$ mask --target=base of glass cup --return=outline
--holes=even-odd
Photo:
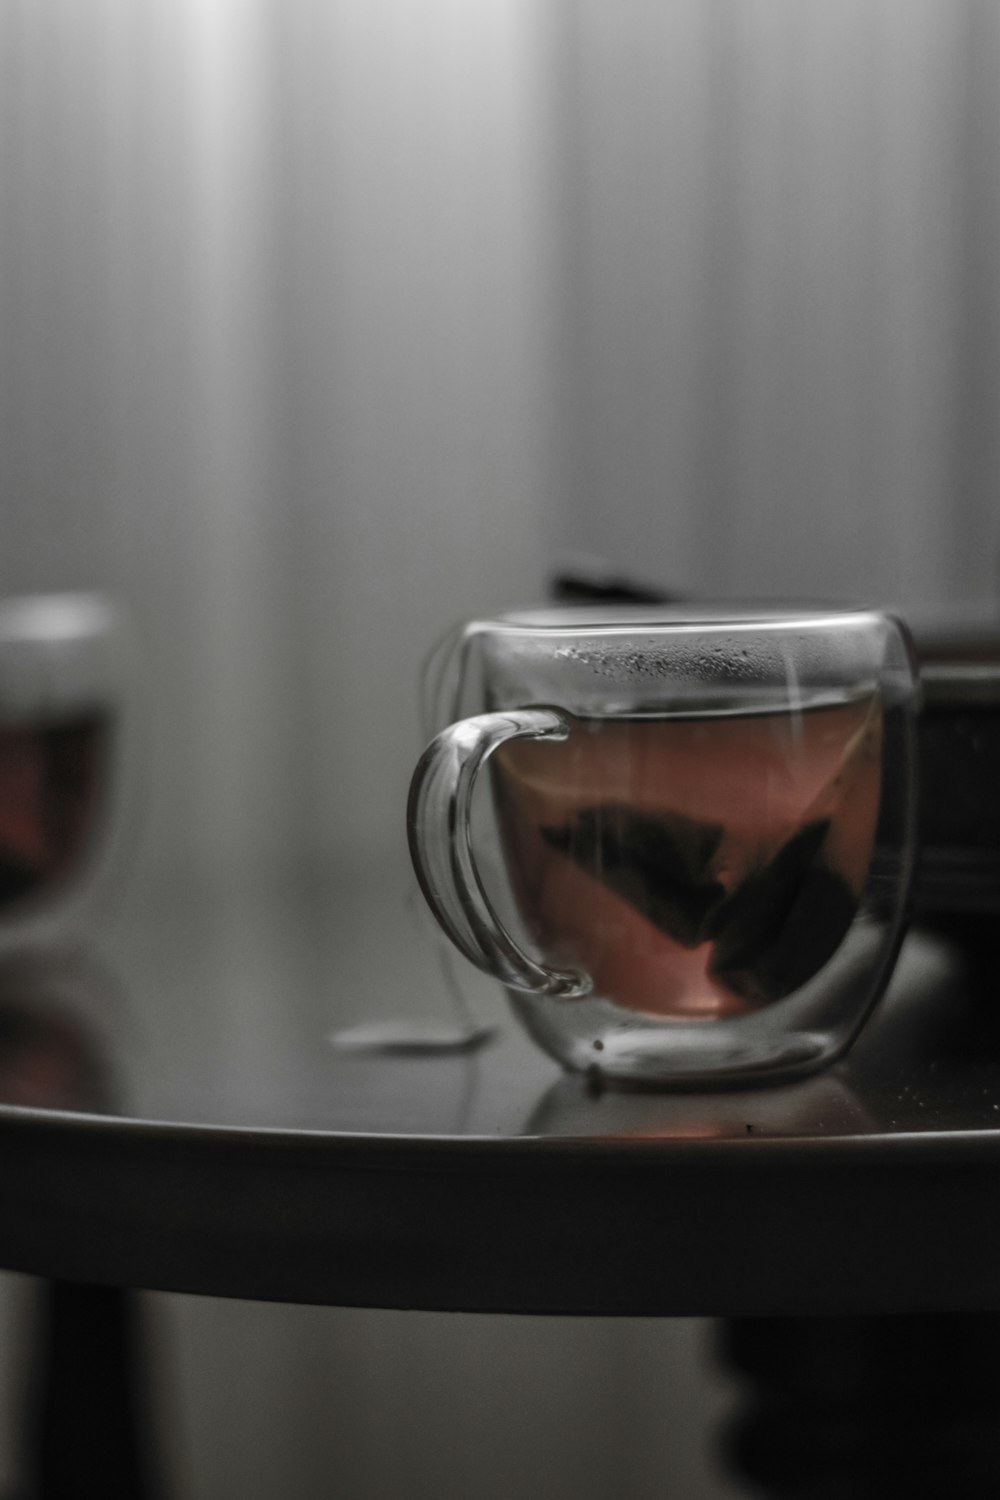
[[[589,1075],[595,1082],[629,1086],[685,1089],[728,1088],[770,1084],[803,1077],[829,1066],[846,1050],[852,1035],[786,1027],[778,1022],[772,1010],[731,1020],[674,1021],[635,1014],[603,999],[591,997],[582,1001],[555,1001],[508,988],[507,995],[514,1012],[536,1043],[566,1070]]]
[[[727,1017],[670,1017],[630,1010],[595,994],[574,1001],[506,988],[511,1008],[535,1042],[566,1070],[589,1075],[598,1083],[683,1089],[725,1089],[792,1081],[828,1067],[846,1052],[887,987],[905,928],[904,911],[898,900],[877,914],[872,909],[859,916],[834,956],[799,990],[762,1008]]]

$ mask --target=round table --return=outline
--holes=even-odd
[[[977,929],[909,934],[889,992],[850,1055],[826,1074],[788,1086],[710,1094],[598,1091],[584,1078],[565,1076],[523,1036],[492,983],[454,968],[425,921],[401,862],[346,871],[133,887],[112,922],[84,946],[8,958],[0,967],[0,1265],[44,1277],[54,1293],[39,1454],[64,1456],[62,1478],[73,1484],[84,1451],[122,1469],[122,1494],[152,1494],[133,1407],[139,1387],[124,1287],[368,1307],[586,1314],[710,1315],[726,1320],[731,1361],[754,1382],[744,1421],[732,1438],[737,1467],[774,1495],[922,1493],[944,1450],[953,1493],[983,1493],[1000,1475],[992,1437],[1000,1397],[992,1371],[1000,1305],[1000,1045],[986,937]],[[422,1049],[356,1045],[374,1021],[398,1039],[420,1024],[454,1034]],[[948,1370],[948,1401],[925,1402],[925,1366]],[[100,1378],[79,1349],[114,1349]],[[464,1037],[453,1028],[471,1017],[480,1027]]]
[[[907,939],[891,990],[849,1057],[830,1072],[790,1086],[715,1094],[595,1092],[584,1078],[563,1076],[521,1033],[490,982],[454,974],[411,899],[405,873],[394,869],[138,894],[92,951],[8,961],[0,982],[0,1265],[57,1278],[238,1297],[423,1309],[726,1315],[984,1309],[1000,1306],[1000,1048],[984,971],[948,941],[917,931]],[[352,1028],[373,1019],[451,1023],[460,1004],[498,1029],[482,1046],[410,1052],[344,1050]]]

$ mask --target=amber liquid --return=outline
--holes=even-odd
[[[510,740],[493,757],[493,783],[503,847],[516,901],[531,938],[550,965],[583,968],[593,980],[594,993],[631,1011],[681,1019],[728,1017],[769,1005],[795,992],[820,970],[838,949],[854,919],[871,860],[880,798],[882,721],[878,700],[871,698],[791,712],[575,720],[565,741]]]
[[[95,709],[60,719],[0,726],[0,915],[2,919],[42,902],[71,883],[79,873],[93,841],[105,805],[109,730],[109,716]]]

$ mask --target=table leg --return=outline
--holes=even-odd
[[[41,1282],[33,1409],[28,1418],[26,1465],[29,1471],[27,1494],[34,1500],[77,1500],[85,1493],[100,1495],[103,1500],[158,1500],[162,1492],[152,1446],[146,1398],[146,1375],[134,1293],[122,1289],[61,1282]]]
[[[740,1318],[721,1325],[724,1364],[747,1381],[745,1403],[724,1439],[729,1468],[765,1495],[807,1500],[882,1500],[897,1495],[913,1500],[966,1500],[1000,1492],[1000,1316],[944,1315],[817,1318]]]

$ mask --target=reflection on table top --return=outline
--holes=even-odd
[[[914,931],[906,941],[893,985],[848,1059],[833,1070],[791,1086],[712,1093],[594,1091],[585,1079],[564,1075],[529,1042],[506,1007],[501,990],[440,945],[404,877],[392,872],[180,887],[130,904],[94,944],[0,962],[0,1106],[39,1106],[175,1124],[390,1135],[693,1139],[782,1136],[819,1139],[1000,1129],[1000,1024],[994,1021],[989,994],[976,992],[975,968],[941,937]],[[338,1046],[373,1023],[391,1035],[397,1023],[441,1032],[445,1046],[375,1050]],[[448,1047],[447,1035],[469,1019],[492,1031],[480,1045]]]
[[[909,935],[890,992],[848,1059],[829,1072],[792,1086],[715,1094],[591,1091],[585,1079],[565,1076],[523,1036],[491,981],[449,967],[401,869],[137,891],[90,947],[0,964],[0,1263],[29,1270],[230,1294],[397,1305],[620,1311],[746,1311],[864,1306],[1000,1305],[1000,1191],[1000,1039],[984,955],[923,931]],[[479,1048],[397,1055],[339,1049],[336,1036],[366,1022],[460,1022],[463,1009],[497,1031]],[[959,1263],[941,1235],[949,1215],[948,1241],[976,1227],[982,1242]],[[609,1273],[622,1253],[609,1238],[617,1214],[628,1275]],[[743,1258],[720,1258],[718,1245],[738,1235]]]

